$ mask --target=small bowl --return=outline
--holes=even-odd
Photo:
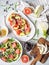
[[[2,29],[6,31],[6,34],[4,36],[0,36],[0,38],[3,38],[7,36],[8,34],[8,28],[5,26],[1,26],[0,28],[0,32]]]

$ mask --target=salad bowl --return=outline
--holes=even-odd
[[[21,11],[15,12],[15,11],[10,12],[9,14],[7,15],[7,18],[6,18],[6,23],[10,29],[12,29],[13,33],[14,33],[16,38],[19,39],[20,41],[27,41],[34,37],[35,34],[35,27],[34,24]],[[13,27],[15,25],[14,23],[12,24],[11,23],[10,24],[8,18],[10,17],[11,14],[15,13],[16,15],[20,16],[20,19],[23,19],[23,21],[21,21],[21,22],[23,22],[23,24],[20,23],[20,21],[18,21],[19,22],[19,25],[16,25],[17,28],[15,28],[15,27],[13,28]],[[16,22],[17,22],[17,20],[19,20],[19,19],[16,19]],[[16,16],[16,18],[19,18]],[[23,28],[22,26],[24,26]],[[21,32],[22,30],[23,32]],[[26,23],[28,23],[26,24]],[[25,24],[23,25],[23,24]],[[27,26],[25,27],[25,26]],[[20,33],[22,33],[20,34]],[[22,27],[22,28],[21,27]]]
[[[10,64],[17,62],[21,57],[22,53],[22,46],[20,42],[16,39],[11,37],[7,37],[1,41],[0,44],[0,58],[1,62],[5,63]]]

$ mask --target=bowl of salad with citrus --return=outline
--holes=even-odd
[[[21,43],[17,40],[13,38],[9,38],[9,37],[5,39],[1,42],[0,43],[0,59],[4,61],[5,62],[10,62],[8,63],[13,62],[19,60],[22,54],[22,47]]]

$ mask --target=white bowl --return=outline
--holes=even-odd
[[[21,44],[17,39],[13,38],[17,43],[18,41],[18,43],[21,47],[21,53],[18,59],[12,62],[4,62],[4,61],[0,59],[0,60],[4,65],[4,63],[7,64],[11,64],[15,63],[20,60],[20,59],[22,55],[23,49]],[[4,40],[9,39],[13,37],[11,37],[6,37],[0,41],[0,45]]]
[[[5,26],[1,26],[0,30],[5,29],[6,31],[6,35],[1,37],[0,35],[0,39],[1,39],[7,36],[8,34],[8,28]]]
[[[6,22],[6,24],[11,28],[17,38],[22,41],[27,41],[31,39],[31,37],[32,39],[35,33],[35,27],[33,23],[20,11],[17,12],[13,11],[11,12],[7,15]],[[21,36],[17,35],[15,31],[13,30],[8,21],[8,17],[9,17],[11,13],[13,13],[14,12],[21,15],[23,18],[27,20],[30,25],[31,30],[29,34],[24,36]]]

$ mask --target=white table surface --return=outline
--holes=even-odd
[[[3,63],[1,59],[0,61],[0,65],[30,65],[30,64],[32,60],[29,62],[25,64],[21,62],[21,60],[18,61],[18,62],[10,64],[6,63]],[[3,9],[0,5],[0,25],[3,26],[4,26],[4,15],[5,15],[7,14],[3,12]],[[43,64],[39,62],[38,61],[36,65],[49,65],[49,57],[47,61],[46,62],[46,63]],[[4,3],[8,0],[0,0],[0,4],[6,4]],[[9,3],[15,2],[16,1],[20,1],[18,0],[9,0]],[[14,35],[15,34],[11,33],[7,36],[12,37],[14,37]],[[35,1],[37,0],[29,0],[31,1]],[[28,0],[26,0],[28,1],[30,1]],[[48,0],[48,2],[49,2],[49,1]]]

